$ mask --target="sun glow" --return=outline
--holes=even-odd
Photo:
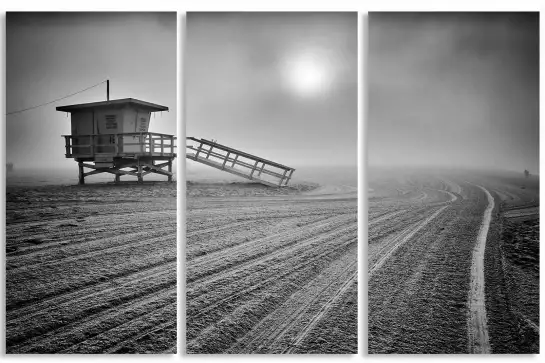
[[[333,76],[330,63],[326,53],[314,50],[306,50],[287,57],[283,63],[282,72],[284,81],[289,90],[300,96],[307,97],[317,96],[326,92],[331,86]]]

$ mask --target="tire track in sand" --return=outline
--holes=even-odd
[[[170,320],[163,323],[157,325],[150,330],[141,331],[137,334],[116,344],[116,345],[104,351],[105,354],[111,354],[118,353],[120,349],[121,349],[132,344],[137,344],[138,340],[139,340],[145,337],[156,333],[167,328],[176,327],[179,321],[176,320]],[[168,308],[172,308],[176,306],[176,303],[175,303],[168,306],[163,309],[159,309],[160,311],[164,310]]]
[[[192,260],[190,265],[186,267],[186,284],[191,284],[208,276],[225,270],[225,266],[233,265],[239,265],[246,262],[263,258],[268,258],[273,253],[301,247],[301,239],[306,244],[311,244],[314,240],[337,233],[341,230],[353,224],[354,217],[350,215],[348,216],[332,217],[325,220],[320,220],[304,226],[296,231],[291,230],[262,237],[202,256],[200,256]]]
[[[100,294],[108,294],[112,293],[120,286],[132,281],[140,281],[146,278],[159,276],[169,269],[176,268],[176,257],[168,260],[152,264],[140,270],[127,272],[112,276],[107,280],[103,282],[96,282],[82,286],[38,300],[33,300],[27,304],[22,304],[11,309],[7,308],[9,317],[5,318],[7,323],[13,320],[30,317],[43,312],[49,309],[57,309],[65,305],[71,304],[77,301],[82,301],[93,298]]]
[[[486,241],[494,207],[494,198],[483,186],[475,185],[485,192],[488,200],[488,205],[484,212],[483,218],[477,238],[476,244],[473,250],[470,281],[470,287],[468,299],[469,310],[468,319],[468,335],[469,353],[478,354],[491,354],[491,348],[489,338],[486,312],[485,297],[485,287],[484,264]]]
[[[395,216],[405,212],[407,212],[407,211],[403,209],[404,210],[399,210],[391,212],[386,213],[375,218],[371,219],[368,220],[368,227],[379,223],[387,219],[389,219],[395,217]]]
[[[357,269],[356,252],[354,248],[349,250],[338,260],[300,290],[295,293],[279,308],[264,319],[226,352],[239,354],[250,353],[273,353],[276,349],[281,348],[286,337],[299,325],[304,324],[302,330],[298,331],[297,335],[289,341],[293,342],[299,338],[303,339],[314,326],[324,315],[339,294],[345,293],[347,281],[353,283],[357,277]],[[310,319],[306,321],[309,311],[325,296],[331,296]],[[288,347],[284,348],[283,353],[292,347],[292,342]]]
[[[461,186],[452,180],[446,178],[440,177],[437,178],[442,181],[447,187],[450,191],[455,193],[459,195],[462,195],[462,190]]]
[[[455,202],[458,198],[455,194],[447,190],[438,190],[439,192],[443,192],[449,195],[452,198],[446,203],[451,203]]]
[[[274,275],[262,280],[258,283],[232,294],[224,298],[205,306],[199,306],[198,311],[192,318],[196,318],[205,314],[221,305],[234,300],[240,297],[248,294],[270,283],[278,280],[299,270],[302,270],[312,265],[317,261],[322,259],[331,253],[331,251],[327,250],[306,260],[303,264],[298,265],[296,269],[288,270],[278,275]],[[348,246],[357,241],[357,238],[349,238],[336,247],[341,248]]]
[[[303,330],[295,337],[293,345],[288,349],[284,353],[288,354],[298,347],[301,342],[305,339],[312,330],[324,317],[327,313],[335,304],[349,289],[357,280],[357,270],[328,301],[320,310],[311,320]]]
[[[87,260],[91,258],[99,256],[102,254],[114,255],[118,252],[131,249],[143,247],[159,242],[171,241],[176,242],[176,237],[175,228],[163,228],[162,235],[158,237],[154,234],[147,233],[146,236],[150,235],[154,237],[135,239],[130,239],[126,242],[122,242],[118,245],[114,245],[107,247],[102,247],[100,241],[93,241],[93,244],[88,243],[89,250],[78,253],[74,253],[65,257],[57,256],[58,257],[45,255],[46,257],[40,259],[32,263],[27,263],[20,266],[15,266],[10,268],[6,267],[6,269],[13,273],[25,273],[30,270],[45,266],[49,267],[54,266],[61,266],[69,262],[76,262],[79,260]],[[115,237],[124,241],[123,236],[121,238]],[[96,242],[100,245],[95,246]],[[167,232],[171,230],[171,234]]]
[[[393,254],[398,248],[404,244],[409,240],[419,231],[435,218],[449,206],[447,205],[442,207],[433,214],[418,224],[414,227],[412,226],[408,228],[399,235],[396,236],[393,242],[393,246],[380,256],[378,260],[369,268],[368,273],[368,279],[371,279],[374,273],[381,268],[384,264]],[[382,252],[380,250],[379,254]]]
[[[290,263],[297,260],[298,254],[302,247],[312,246],[314,244],[321,241],[325,242],[324,247],[331,240],[343,234],[347,235],[354,231],[349,227],[343,227],[340,229],[336,229],[324,236],[317,236],[300,241],[300,243],[279,249],[270,254],[266,255],[237,264],[232,265],[219,272],[209,275],[193,281],[186,284],[186,290],[187,296],[192,295],[195,284],[199,289],[207,284],[235,275],[244,276],[242,272],[253,270],[255,266],[266,263],[278,264],[281,257],[284,263]],[[350,238],[345,241],[343,239],[343,243],[354,240]]]
[[[121,325],[127,324],[127,321],[105,330],[99,334],[91,333],[99,326],[106,326],[115,320],[116,316],[129,315],[136,311],[141,307],[165,300],[164,305],[168,305],[168,299],[176,295],[175,281],[174,284],[166,285],[158,290],[152,290],[141,296],[135,296],[134,298],[119,304],[114,304],[106,309],[86,315],[76,319],[67,320],[68,324],[55,327],[40,334],[29,338],[17,344],[10,347],[11,352],[20,354],[37,352],[44,346],[48,346],[48,353],[74,353],[74,351],[67,351],[72,347],[77,346],[95,338],[96,336],[105,334]],[[133,315],[129,322],[142,318],[154,312],[155,310],[145,312]],[[84,332],[85,339],[70,343],[68,347],[65,346],[67,341],[78,339],[80,332]],[[160,305],[154,309],[161,309],[165,306]],[[50,349],[54,346],[54,350]]]
[[[131,329],[131,326],[144,322],[156,315],[160,314],[169,310],[176,310],[176,301],[169,303],[165,300],[163,305],[158,306],[154,310],[150,310],[131,319],[127,320],[120,324],[116,325],[90,337],[86,340],[80,341],[58,352],[61,354],[79,354],[79,352],[98,353],[97,347],[101,347],[103,350],[118,344],[121,342],[126,342],[132,340],[135,336],[148,334],[156,330],[156,325],[142,330],[136,329]],[[176,294],[175,288],[171,293]]]

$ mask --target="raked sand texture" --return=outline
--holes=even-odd
[[[416,354],[423,353],[445,354],[450,353],[466,354],[509,353],[537,353],[539,349],[539,290],[538,205],[539,195],[537,178],[527,179],[513,174],[495,175],[455,174],[437,177],[420,172],[400,176],[386,177],[375,174],[370,184],[368,222],[368,344],[370,353]]]
[[[188,184],[186,266],[186,331],[187,353],[229,353],[234,354],[257,353],[290,354],[313,353],[357,353],[357,194],[355,188],[319,188],[307,185],[296,185],[279,189],[248,183],[198,184]]]
[[[21,187],[8,187],[6,213],[6,353],[164,353],[176,351],[176,183],[164,183],[108,185]]]

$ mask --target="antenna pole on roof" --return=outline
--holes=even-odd
[[[105,81],[107,82],[107,101],[108,101],[110,100],[109,95],[109,80]]]

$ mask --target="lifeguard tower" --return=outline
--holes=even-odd
[[[66,158],[72,158],[79,163],[79,184],[84,184],[86,176],[102,173],[114,174],[116,183],[120,182],[120,176],[125,175],[136,177],[139,183],[143,182],[143,177],[148,174],[153,173],[167,176],[168,182],[172,181],[172,161],[176,157],[175,148],[175,137],[171,135],[148,132],[152,112],[169,111],[167,107],[131,98],[56,107],[57,111],[67,112],[71,114],[71,135],[61,135],[65,138],[66,146]],[[93,169],[85,173],[84,168]]]

